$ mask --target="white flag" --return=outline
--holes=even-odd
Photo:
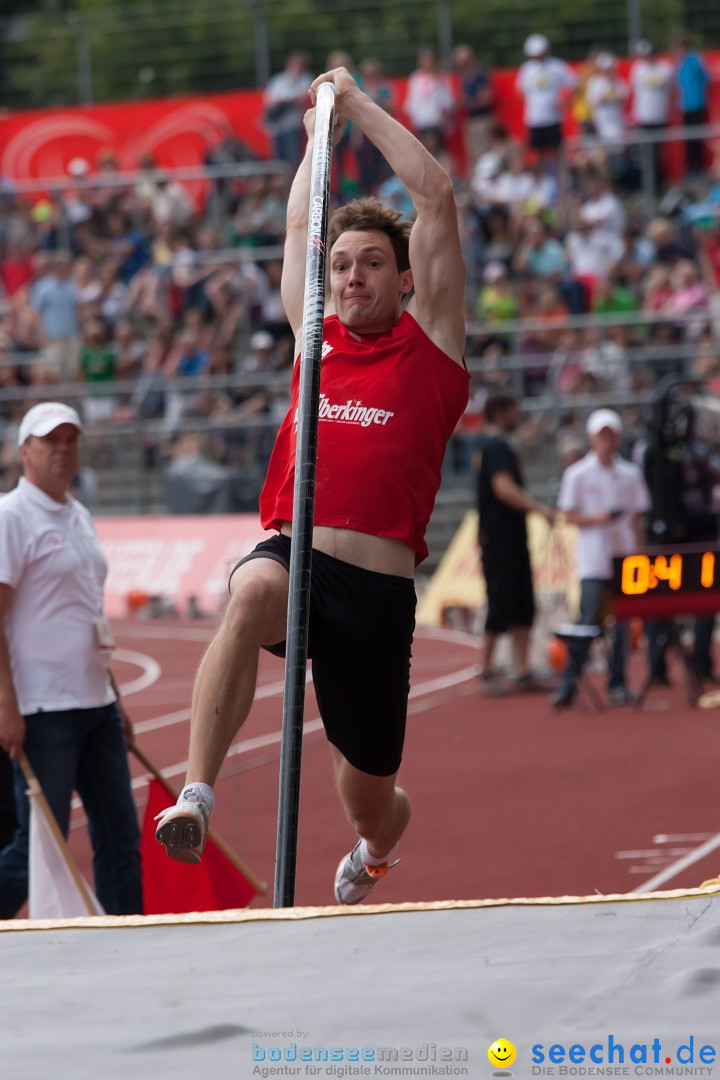
[[[31,789],[28,793],[30,804],[29,873],[29,918],[34,919],[67,918],[86,916],[90,914],[104,915],[104,910],[75,865],[72,870],[69,861],[72,857],[69,852],[64,851],[60,840],[54,833],[40,805],[38,796]]]

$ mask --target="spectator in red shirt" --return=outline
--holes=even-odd
[[[32,279],[34,270],[32,251],[28,243],[19,239],[10,239],[7,243],[5,256],[0,267],[0,276],[7,296],[11,298]]]

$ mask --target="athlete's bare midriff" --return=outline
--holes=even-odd
[[[351,530],[326,526],[315,526],[313,532],[313,548],[347,563],[375,572],[410,578],[414,576],[415,554],[407,545],[393,538],[379,537]],[[291,523],[285,522],[280,529],[285,535],[292,535]]]

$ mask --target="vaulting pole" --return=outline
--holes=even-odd
[[[325,300],[325,268],[333,137],[335,90],[331,83],[323,83],[318,87],[312,157],[300,371],[287,631],[274,899],[274,907],[289,907],[294,905],[302,744],[308,637],[320,378]]]

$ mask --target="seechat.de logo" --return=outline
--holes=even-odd
[[[610,1035],[603,1041],[589,1045],[574,1043],[570,1045],[555,1043],[548,1045],[538,1043],[532,1046],[533,1075],[555,1074],[554,1066],[560,1066],[556,1074],[567,1076],[586,1074],[588,1070],[575,1068],[578,1066],[636,1066],[625,1072],[637,1075],[671,1075],[681,1072],[687,1076],[687,1066],[707,1067],[714,1064],[718,1052],[713,1044],[702,1044],[692,1036],[678,1046],[664,1047],[658,1037],[652,1041],[625,1045]],[[698,1068],[697,1073],[708,1073],[710,1069]]]

